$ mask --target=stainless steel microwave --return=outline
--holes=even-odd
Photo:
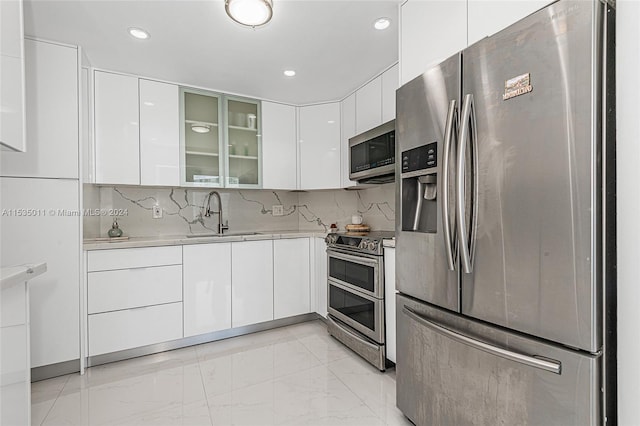
[[[392,120],[366,132],[349,139],[349,165],[350,169],[349,178],[354,181],[365,183],[385,183],[394,181],[395,165],[395,120]]]

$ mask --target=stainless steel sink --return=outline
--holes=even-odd
[[[191,234],[185,236],[188,238],[200,238],[217,237],[240,236],[258,235],[260,233],[256,232],[232,232],[231,233],[227,233],[221,234],[213,233]]]

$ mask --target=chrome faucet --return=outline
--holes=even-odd
[[[228,225],[224,225],[223,222],[222,204],[220,194],[216,191],[212,191],[208,194],[207,199],[206,208],[204,216],[206,217],[210,217],[212,213],[218,215],[218,224],[217,233],[221,235],[225,230],[229,228]],[[212,212],[210,206],[211,199],[212,195],[216,197],[218,204],[218,212]]]

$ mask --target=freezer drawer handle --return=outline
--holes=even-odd
[[[556,361],[544,359],[511,351],[498,347],[483,342],[452,331],[435,323],[419,314],[409,307],[403,306],[403,312],[417,322],[435,331],[461,343],[497,356],[523,364],[557,374],[561,374],[561,363]]]

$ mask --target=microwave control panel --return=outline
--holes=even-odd
[[[402,154],[402,173],[406,173],[428,169],[430,169],[437,166],[437,142],[433,142],[404,152]]]

